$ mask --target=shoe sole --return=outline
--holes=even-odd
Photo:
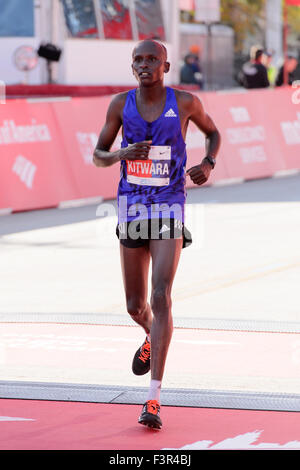
[[[150,370],[150,364],[147,368],[141,371],[142,370],[138,370],[134,369],[134,366],[132,366],[132,370],[133,374],[139,376],[147,374]]]
[[[155,416],[153,418],[151,415],[146,417],[138,419],[139,424],[145,425],[146,426],[152,429],[159,430],[161,429],[162,425],[162,423],[158,422]]]
[[[139,421],[139,423],[149,428],[157,431],[161,430],[162,425],[153,424],[153,423],[151,424],[147,422],[141,421]]]

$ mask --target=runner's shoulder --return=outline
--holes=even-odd
[[[115,114],[122,116],[123,109],[125,105],[128,93],[128,91],[124,91],[126,92],[122,92],[115,95],[112,99],[109,106],[109,112]]]
[[[201,101],[197,95],[193,93],[189,92],[185,90],[174,89],[175,94],[179,108],[183,110],[192,112],[197,104],[199,105],[199,100],[201,103]]]

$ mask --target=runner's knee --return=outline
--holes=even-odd
[[[151,298],[151,307],[154,314],[161,313],[165,312],[166,310],[170,310],[171,306],[171,302],[170,289],[168,284],[161,284],[153,288]]]
[[[142,315],[145,311],[147,307],[147,303],[144,301],[140,299],[134,297],[132,298],[127,299],[127,312],[132,316],[137,316]]]

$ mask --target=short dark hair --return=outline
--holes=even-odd
[[[258,49],[255,54],[255,60],[257,60],[263,55],[264,51],[263,49]]]

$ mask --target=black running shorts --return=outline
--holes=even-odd
[[[176,239],[182,237],[183,241],[183,248],[188,247],[192,242],[192,238],[191,234],[180,220],[172,218],[153,218],[155,219],[135,220],[131,222],[124,222],[117,225],[116,234],[119,239],[121,244],[129,248],[136,248],[144,246],[148,244],[150,240]]]

